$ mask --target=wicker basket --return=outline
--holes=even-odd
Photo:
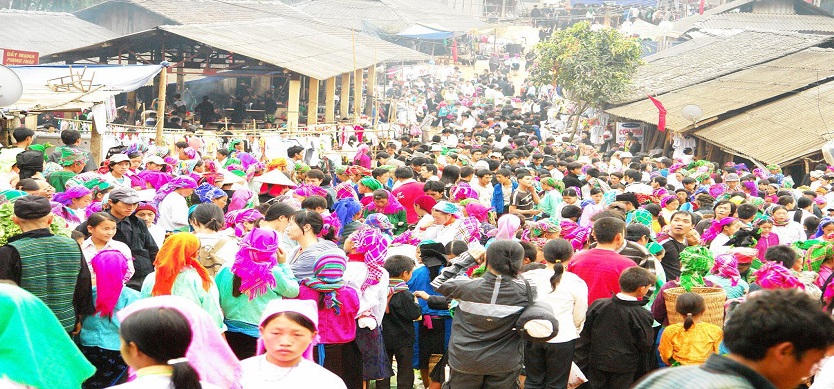
[[[701,318],[701,321],[714,324],[723,328],[725,311],[724,307],[726,299],[726,294],[722,288],[708,287],[693,287],[691,291],[703,297],[705,301],[706,310]],[[668,321],[670,325],[683,322],[683,317],[676,312],[676,302],[678,297],[687,291],[682,287],[677,287],[664,290],[664,294]]]

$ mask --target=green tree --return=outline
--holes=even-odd
[[[635,38],[627,38],[616,30],[608,28],[593,30],[588,22],[580,22],[567,29],[556,31],[552,36],[536,45],[534,49],[536,56],[535,62],[531,70],[531,77],[536,85],[560,85],[568,98],[577,103],[579,109],[575,114],[572,137],[576,135],[580,114],[590,107],[603,108],[604,104],[613,100],[627,89],[640,64],[641,47]]]

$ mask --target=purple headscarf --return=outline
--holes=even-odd
[[[711,226],[706,230],[702,236],[702,243],[706,244],[712,242],[719,234],[723,232],[723,228],[730,225],[739,220],[733,217],[725,217],[720,220],[713,220]]]
[[[67,206],[71,205],[73,199],[77,199],[92,193],[92,191],[84,186],[75,186],[66,188],[65,192],[54,193],[52,200],[61,204]]]
[[[195,193],[197,194],[199,198],[201,203],[207,203],[211,202],[216,199],[228,196],[226,192],[219,188],[215,186],[208,183],[203,183],[195,189]]]
[[[225,216],[226,228],[234,228],[235,234],[238,237],[242,237],[244,233],[243,222],[254,222],[264,216],[261,213],[254,209],[250,209],[229,211]]]
[[[388,197],[388,202],[386,206],[382,210],[378,210],[374,202],[369,203],[365,208],[370,212],[381,212],[387,215],[395,214],[400,211],[404,211],[405,209],[402,205],[397,199],[390,191],[384,190]]]
[[[740,279],[740,274],[738,270],[738,261],[733,254],[722,254],[714,257],[714,264],[709,273],[715,274],[730,280],[732,286],[737,286]]]
[[[355,244],[355,249],[357,253],[364,254],[364,261],[368,269],[368,274],[366,279],[360,287],[362,293],[370,286],[378,284],[380,279],[383,274],[383,266],[387,253],[388,242],[377,228],[365,227],[352,234],[351,239]]]
[[[255,228],[240,241],[238,250],[231,271],[241,279],[240,292],[246,294],[250,301],[276,287],[276,280],[272,270],[277,264],[277,257],[276,253],[280,243],[280,236],[276,231],[259,228]]]
[[[302,184],[293,189],[293,193],[298,196],[304,197],[308,197],[316,195],[327,198],[327,191],[319,186],[304,184]]]
[[[229,202],[227,210],[230,211],[234,211],[243,209],[247,207],[249,201],[254,197],[254,193],[250,190],[246,188],[240,188],[234,192]]]
[[[154,188],[160,188],[171,181],[173,177],[169,174],[164,172],[159,171],[147,170],[143,170],[135,175],[148,183]]]
[[[197,188],[197,183],[194,179],[189,176],[178,176],[160,188],[154,198],[154,205],[158,208],[160,203],[171,193],[177,189],[186,188]]]
[[[386,215],[379,213],[374,213],[368,215],[365,220],[366,225],[377,229],[391,236],[394,225],[390,221]]]

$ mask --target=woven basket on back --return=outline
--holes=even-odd
[[[723,328],[724,317],[725,313],[724,307],[726,299],[726,294],[722,288],[708,287],[692,287],[691,292],[699,295],[704,298],[706,309],[700,321],[714,324]],[[670,325],[683,322],[683,318],[675,309],[677,298],[687,291],[682,287],[677,287],[664,290],[664,294],[667,311],[667,317]]]

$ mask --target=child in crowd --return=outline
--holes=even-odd
[[[134,214],[137,217],[145,222],[148,229],[157,246],[160,247],[163,245],[166,233],[163,228],[156,224],[158,217],[158,212],[155,206],[146,202],[140,202]]]
[[[589,307],[584,327],[580,334],[575,353],[575,360],[580,369],[587,374],[588,384],[591,389],[627,389],[640,377],[647,372],[650,364],[650,351],[654,342],[653,321],[651,313],[642,306],[648,301],[643,299],[657,279],[649,271],[640,267],[632,267],[623,271],[618,280],[621,292],[610,298],[597,300]]]
[[[83,254],[91,272],[93,286],[96,286],[96,275],[92,268],[92,260],[95,255],[101,251],[108,250],[116,250],[122,253],[128,260],[127,264],[128,270],[125,276],[125,282],[129,281],[134,273],[133,257],[130,248],[124,243],[112,239],[116,233],[116,227],[117,221],[113,216],[105,212],[91,214],[87,221],[87,227],[90,237],[83,241],[80,246]]]
[[[389,363],[396,357],[398,367],[397,384],[397,389],[412,389],[414,382],[414,370],[412,365],[414,340],[416,336],[414,322],[421,317],[421,308],[413,294],[409,290],[406,283],[411,277],[415,265],[413,260],[405,256],[395,255],[386,260],[384,266],[389,274],[389,301],[382,323],[384,341]],[[377,381],[377,388],[390,388],[391,377]]]
[[[694,293],[687,292],[678,297],[675,304],[676,312],[685,318],[683,322],[667,326],[661,336],[658,351],[663,362],[671,366],[686,365],[695,365],[702,364],[711,354],[719,352],[719,347],[723,338],[723,333],[721,328],[714,324],[704,322],[700,320],[706,309],[705,302],[702,296]]]

